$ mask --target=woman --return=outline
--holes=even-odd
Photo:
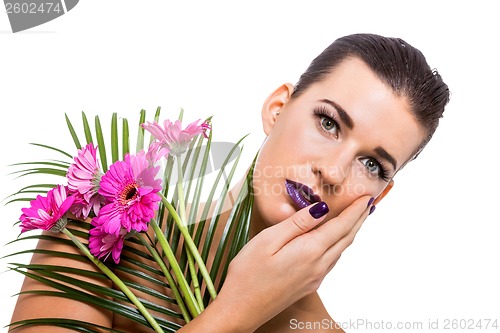
[[[315,292],[325,276],[334,266],[343,252],[351,243],[366,217],[375,210],[375,205],[392,189],[394,175],[407,163],[418,155],[433,135],[449,98],[448,88],[437,73],[431,70],[420,52],[402,40],[366,34],[357,34],[338,39],[314,60],[295,86],[283,84],[267,98],[262,109],[262,123],[267,137],[256,162],[253,180],[254,206],[251,224],[251,240],[231,263],[227,277],[219,295],[200,316],[182,328],[180,332],[289,332],[293,323],[324,323],[315,332],[338,330]],[[107,313],[74,303],[80,319],[133,332],[134,328],[123,320],[112,320]],[[48,299],[31,299],[20,297],[13,320],[41,314],[48,315],[53,311],[47,305],[56,301]],[[26,282],[22,289],[32,289],[34,283]]]

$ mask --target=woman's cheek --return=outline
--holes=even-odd
[[[387,183],[381,180],[378,176],[374,174],[370,174],[367,170],[365,166],[360,163],[356,163],[350,176],[347,181],[348,187],[346,191],[349,196],[354,196],[355,200],[360,197],[366,195],[370,196],[375,197],[381,193]]]
[[[341,185],[333,187],[328,193],[326,201],[330,208],[331,217],[334,217],[338,215],[360,197],[368,195],[369,196],[376,196],[380,191],[377,186],[374,185],[372,181],[360,178],[355,179],[348,179]]]
[[[329,218],[332,218],[337,216],[345,209],[356,200],[357,196],[349,193],[347,189],[344,187],[341,189],[337,189],[337,194],[328,197],[327,201],[323,196],[323,200],[326,201],[330,209]]]

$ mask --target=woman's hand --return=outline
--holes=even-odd
[[[338,216],[320,225],[327,211],[321,217],[315,218],[310,213],[311,207],[318,212],[320,203],[302,209],[281,223],[264,230],[252,239],[231,262],[225,282],[218,296],[199,317],[184,327],[180,332],[217,332],[252,332],[282,311],[300,299],[316,291],[326,275],[335,265],[343,252],[353,241],[355,236],[369,212],[369,197],[365,196],[358,199]]]

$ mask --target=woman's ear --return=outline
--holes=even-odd
[[[374,200],[373,205],[375,205],[379,203],[390,191],[393,188],[394,184],[394,180],[391,180],[389,183],[376,199]]]
[[[262,108],[262,115],[261,113],[263,127],[265,134],[269,135],[270,132],[275,123],[277,118],[280,114],[283,107],[289,100],[293,92],[294,88],[292,84],[286,83],[277,88],[265,101]]]

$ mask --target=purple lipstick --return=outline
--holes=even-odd
[[[316,194],[314,193],[312,189],[305,185],[301,183],[286,179],[285,181],[285,185],[287,192],[293,203],[297,209],[301,209],[308,206],[313,203],[320,202],[321,198]]]

